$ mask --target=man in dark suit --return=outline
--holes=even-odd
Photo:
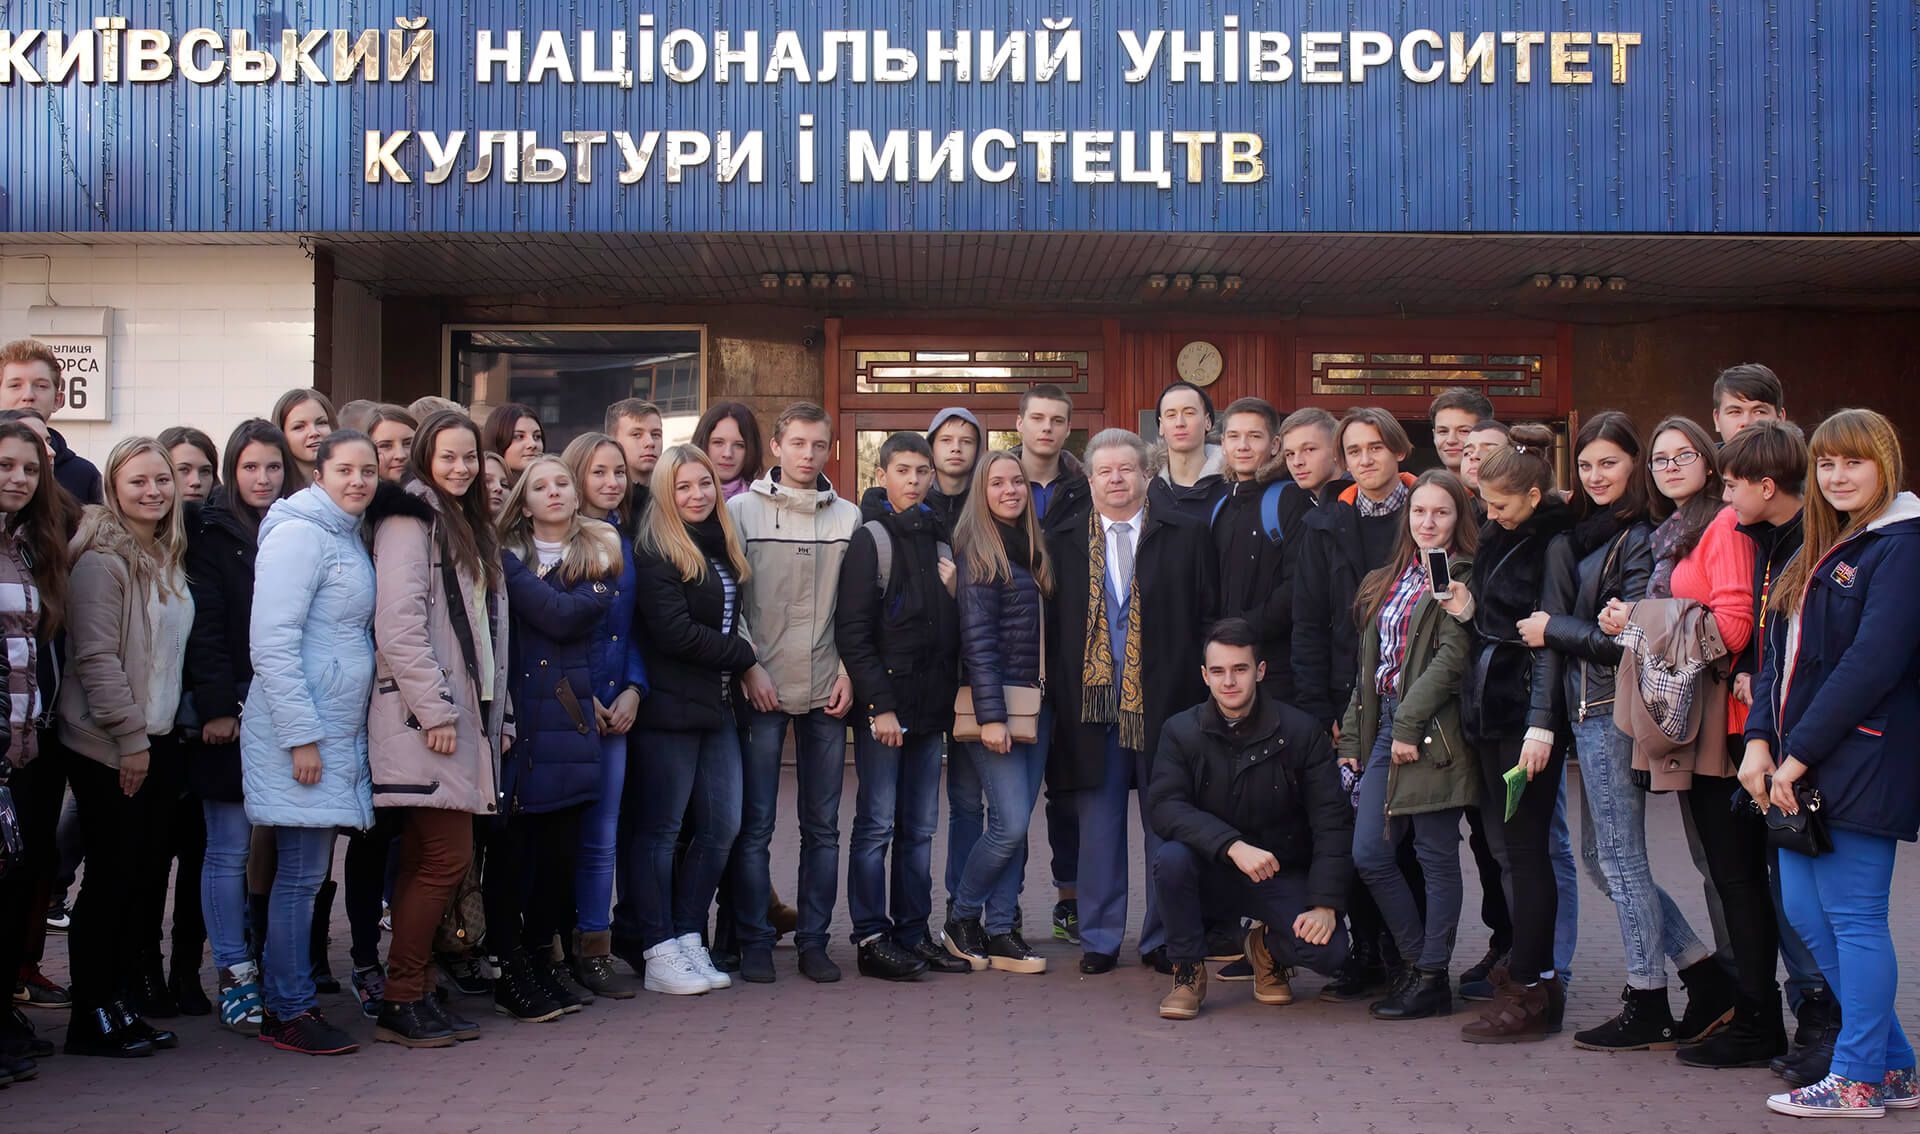
[[[1148,448],[1136,433],[1110,428],[1091,439],[1084,456],[1094,509],[1086,522],[1047,535],[1056,570],[1049,685],[1058,718],[1072,726],[1057,729],[1048,778],[1055,791],[1074,791],[1080,816],[1079,927],[1084,953],[1080,971],[1093,974],[1110,971],[1116,963],[1127,915],[1129,792],[1147,789],[1162,724],[1169,716],[1206,700],[1201,673],[1201,641],[1214,616],[1218,592],[1218,565],[1204,524],[1173,509],[1147,507]],[[1164,935],[1150,892],[1140,942],[1143,962],[1166,969]],[[1159,843],[1142,813],[1149,861]]]

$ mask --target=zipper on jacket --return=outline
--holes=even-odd
[[[442,782],[436,779],[427,784],[384,784],[376,783],[372,785],[372,791],[376,794],[416,794],[423,795],[436,793],[440,788]]]

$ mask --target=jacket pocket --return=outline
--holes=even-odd
[[[442,785],[438,779],[426,784],[392,784],[372,783],[373,794],[406,795],[428,795],[437,793]]]
[[[1452,766],[1456,758],[1455,746],[1438,718],[1429,722],[1422,743],[1423,754],[1435,768],[1447,768]]]

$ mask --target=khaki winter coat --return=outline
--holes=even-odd
[[[139,553],[132,535],[101,505],[88,506],[70,547],[76,552],[67,617],[68,660],[57,703],[57,733],[65,746],[108,767],[118,768],[120,758],[150,749],[145,708],[152,638],[144,593],[131,576],[129,564]]]
[[[779,484],[775,468],[754,481],[750,489],[727,502],[752,573],[743,590],[745,622],[759,663],[774,680],[781,712],[798,715],[826,707],[835,681],[844,672],[834,640],[834,617],[841,563],[861,517],[857,505],[839,498],[824,476],[809,490]]]
[[[447,579],[455,573],[460,588],[471,589],[473,581],[446,568],[437,508],[424,485],[411,481],[404,489],[382,484],[371,509],[376,589],[374,631],[376,651],[375,685],[369,717],[369,750],[375,806],[432,807],[481,814],[496,813],[500,805],[500,754],[513,740],[507,688],[508,612],[503,583],[489,595],[493,664],[489,673],[478,673],[477,627],[467,618],[465,596],[448,592]],[[426,729],[455,724],[458,744],[452,756],[437,755],[426,746]],[[483,681],[491,691],[491,701],[483,704],[479,693]]]

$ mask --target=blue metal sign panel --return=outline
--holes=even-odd
[[[1699,0],[1208,0],[660,0],[403,0],[16,0],[0,8],[0,231],[831,232],[935,231],[1888,233],[1920,230],[1920,10],[1911,0]]]

